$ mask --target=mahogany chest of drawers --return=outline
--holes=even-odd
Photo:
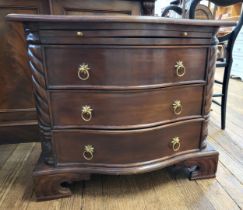
[[[8,20],[23,21],[25,27],[35,98],[40,130],[42,134],[42,155],[34,173],[34,182],[37,199],[42,200],[63,197],[72,194],[68,188],[61,187],[63,182],[75,181],[89,178],[90,174],[96,173],[109,174],[130,174],[146,172],[174,165],[191,168],[190,178],[194,179],[215,177],[218,158],[218,153],[206,145],[207,130],[211,101],[217,41],[215,35],[220,25],[232,25],[232,23],[204,21],[174,20],[152,17],[78,17],[15,15],[9,15]]]

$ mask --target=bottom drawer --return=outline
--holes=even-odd
[[[187,121],[157,127],[144,129],[122,131],[92,130],[73,130],[53,131],[53,138],[58,164],[67,163],[87,163],[110,164],[122,164],[139,163],[178,154],[182,152],[199,149],[201,132],[202,120],[200,119]]]

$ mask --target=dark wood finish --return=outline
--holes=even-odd
[[[85,180],[89,180],[90,176],[89,174],[80,173],[77,171],[72,171],[71,173],[66,171],[63,171],[57,174],[56,173],[51,167],[43,164],[43,160],[41,156],[35,169],[33,175],[34,178],[35,194],[38,201],[48,200],[53,199],[71,196],[72,194],[71,190],[67,187],[62,186],[63,183],[69,183],[74,181]]]
[[[101,0],[103,1],[97,0],[82,0],[82,2],[80,2],[73,0],[50,0],[51,6],[52,9],[51,14],[60,15],[103,15],[101,16],[108,15],[120,15],[118,16],[125,15],[154,15],[155,0]]]
[[[163,37],[173,37],[177,38],[179,37],[183,38],[185,37],[182,32],[178,31],[169,30],[163,31],[164,30],[148,31],[131,29],[123,30],[114,29],[112,30],[103,30],[95,31],[90,27],[91,30],[87,30],[83,31],[83,38],[95,38],[102,37],[100,38],[118,37],[116,38],[123,37],[128,37],[133,38],[138,36],[151,37],[151,36],[160,38]],[[69,45],[71,41],[72,41],[77,44],[79,44],[82,39],[81,37],[77,36],[77,30],[70,31],[64,30],[57,30],[53,31],[46,29],[48,30],[44,30],[40,31],[41,37],[41,42],[44,43],[48,39],[48,43],[52,42],[51,38],[56,38],[60,40],[60,45],[62,41],[69,40]],[[188,31],[188,33],[186,37],[189,37],[200,38],[202,34],[196,31]],[[204,32],[205,38],[210,39],[212,38],[212,33],[210,33]],[[138,27],[135,24],[136,28]],[[56,43],[58,43],[57,40]]]
[[[35,119],[32,121],[21,121],[14,124],[14,122],[4,124],[3,122],[0,128],[1,138],[1,144],[15,144],[20,142],[18,141],[29,142],[27,141],[31,142],[36,141],[37,143],[40,139],[39,134],[39,129],[38,124]]]
[[[173,173],[177,173],[177,170],[183,168],[184,168],[188,169],[189,175],[190,180],[202,179],[209,178],[213,178],[216,176],[218,160],[219,153],[211,148],[210,146],[203,151],[208,151],[208,153],[207,155],[202,153],[202,156],[189,158],[174,165],[170,168]]]
[[[0,0],[0,22],[1,26],[0,31],[0,76],[1,83],[0,96],[0,123],[1,137],[0,144],[12,143],[16,143],[41,140],[38,133],[36,133],[37,125],[36,113],[32,94],[31,75],[25,50],[26,46],[24,38],[24,33],[22,25],[18,23],[7,23],[4,19],[6,15],[10,13],[29,14],[38,14],[85,15],[89,14],[102,15],[153,15],[154,4],[155,0],[101,0],[81,0],[83,1],[69,0]],[[12,129],[18,133],[11,132]]]
[[[190,171],[190,179],[192,180],[210,178],[214,178],[216,175],[218,160],[218,152],[214,151],[213,151],[211,155],[209,156],[197,158],[192,158],[182,162],[185,167],[193,168]]]
[[[203,86],[193,85],[195,86],[185,86],[178,88],[155,89],[147,90],[110,92],[104,91],[54,91],[50,93],[53,125],[54,128],[95,128],[118,129],[125,129],[138,128],[158,125],[183,119],[195,118],[202,116],[202,108]],[[93,110],[92,115],[92,119],[88,122],[83,121],[81,117],[81,107],[89,104]],[[180,100],[183,107],[180,115],[175,115],[172,105],[175,100]]]
[[[51,25],[55,27],[55,30],[58,30],[60,26],[64,26],[63,30],[70,27],[68,26],[76,26],[76,28],[82,29],[87,28],[85,29],[92,28],[101,29],[101,27],[110,27],[107,29],[114,29],[115,23],[120,23],[119,27],[124,30],[128,29],[132,23],[137,23],[135,29],[141,27],[139,28],[145,30],[148,29],[153,28],[158,30],[164,27],[171,31],[175,25],[179,31],[186,30],[188,26],[195,30],[192,31],[202,32],[205,33],[213,33],[215,29],[218,32],[218,27],[231,27],[236,25],[236,21],[233,21],[199,20],[171,19],[151,16],[147,17],[143,16],[127,16],[123,17],[119,16],[105,16],[101,17],[93,15],[87,16],[79,16],[47,15],[30,15],[14,14],[6,15],[6,19],[13,21],[31,23],[39,22],[39,29],[47,28]],[[112,23],[112,25],[107,25],[104,23]],[[93,23],[95,22],[98,24],[93,25],[89,23]],[[196,26],[200,26],[199,28],[195,28]],[[62,25],[68,23],[69,25]],[[183,27],[179,29],[178,27]]]
[[[26,51],[26,44],[24,38],[24,31],[22,25],[18,23],[7,23],[5,20],[5,16],[10,13],[41,14],[49,14],[48,1],[46,0],[41,1],[35,0],[31,1],[25,0],[0,0],[0,41],[0,79],[1,83],[0,87],[0,136],[1,134],[0,144],[33,141],[38,141],[39,139],[37,129],[38,129],[37,125],[36,116],[33,97],[32,96],[31,73],[28,65],[28,61]]]
[[[54,89],[71,88],[93,88],[95,87],[100,89],[107,88],[118,89],[122,87],[133,88],[137,86],[152,86],[164,86],[180,84],[185,84],[189,82],[200,83],[205,82],[205,61],[207,57],[207,48],[171,48],[131,46],[118,47],[100,46],[84,46],[80,47],[74,46],[45,46],[46,62],[46,69],[48,77],[48,88]],[[90,78],[85,81],[80,80],[78,76],[78,68],[83,63],[89,64],[90,70]],[[179,60],[183,60],[183,62],[186,67],[186,74],[182,77],[177,77],[175,66]],[[192,58],[198,60],[198,63],[191,62]],[[66,59],[49,59],[52,58],[57,58],[59,57],[65,57]],[[165,56],[169,54],[171,59]],[[110,59],[111,55],[114,59]],[[153,70],[151,73],[151,67]]]
[[[44,71],[43,60],[41,48],[40,46],[31,47],[31,45],[28,50],[29,57],[30,55],[31,57],[30,66],[32,70],[32,75],[33,91],[35,99],[37,115],[40,131],[40,135],[42,147],[43,155],[45,162],[49,164],[54,164],[54,156],[52,151],[51,138],[51,121],[49,107],[48,98],[48,94],[46,91],[46,82],[44,76]]]
[[[75,165],[68,167],[54,167],[43,164],[43,160],[40,158],[39,162],[36,167],[33,174],[34,178],[34,182],[37,201],[41,201],[71,196],[72,192],[68,186],[64,187],[65,183],[70,183],[81,180],[88,180],[90,177],[90,173],[113,174],[133,174],[149,172],[163,168],[169,166],[179,164],[180,168],[183,163],[183,166],[190,169],[190,173],[189,177],[192,179],[205,178],[214,178],[217,168],[218,156],[218,152],[209,147],[204,149],[200,151],[187,154],[183,154],[177,157],[151,163],[145,163],[142,167],[141,165],[137,166],[129,167],[114,167],[110,168],[102,166],[94,166],[76,167]]]
[[[205,89],[204,103],[204,107],[203,114],[205,116],[205,120],[203,124],[202,135],[202,144],[201,142],[202,148],[205,148],[207,144],[206,145],[206,140],[208,133],[208,128],[209,114],[211,110],[212,98],[213,90],[214,78],[216,63],[217,48],[216,46],[212,46],[211,48],[210,46],[208,53],[207,72],[207,85]]]
[[[195,38],[191,39],[186,38],[182,39],[176,38],[170,38],[162,39],[165,37],[159,37],[155,39],[139,38],[130,38],[122,39],[121,38],[120,45],[129,45],[142,46],[140,45],[152,46],[157,47],[162,45],[165,46],[178,45],[176,46],[194,45],[198,46],[199,45],[209,45],[216,42],[216,40]],[[77,44],[84,45],[88,41],[90,45],[96,45],[100,44],[107,45],[116,45],[118,38],[104,38],[100,37],[98,38],[80,39],[79,38],[77,42],[77,38],[69,39],[60,37],[56,36],[58,37],[49,37],[48,41],[44,36],[40,43],[53,45],[64,44],[66,45],[71,44]]]
[[[142,12],[141,6],[142,6],[140,1],[128,1],[116,0],[118,1],[105,0],[99,1],[101,0],[92,0],[92,4],[90,0],[82,0],[82,4],[79,2],[75,0],[52,0],[52,13],[56,15],[141,15],[141,10]]]
[[[53,131],[53,140],[55,151],[57,155],[57,164],[61,166],[66,163],[82,163],[96,166],[103,165],[113,167],[116,165],[122,164],[122,166],[127,166],[142,165],[149,161],[153,162],[153,160],[164,159],[173,157],[182,153],[188,153],[194,151],[199,150],[200,146],[200,136],[203,118],[189,121],[176,123],[171,125],[167,125],[145,129],[120,131],[92,130],[81,130]],[[89,144],[93,145],[95,149],[94,153],[94,157],[92,160],[88,161],[84,159],[83,154],[84,146]],[[177,152],[173,151],[171,142],[174,137],[179,137],[181,140],[181,147]]]
[[[34,176],[37,199],[42,200],[63,197],[70,195],[70,190],[62,188],[62,183],[86,179],[93,173],[112,174],[130,174],[147,172],[176,164],[186,167],[193,168],[192,179],[213,177],[216,173],[218,152],[207,148],[206,141],[209,115],[212,96],[212,90],[216,53],[216,43],[215,35],[219,26],[225,24],[216,22],[167,20],[162,18],[130,17],[61,17],[27,16],[9,15],[8,20],[23,21],[25,25],[29,56],[40,128],[42,139],[42,157],[34,172]],[[75,40],[66,41],[66,46],[58,42],[56,46],[49,46],[48,42],[53,43],[43,32],[47,28],[50,37],[58,31],[66,35],[71,35],[65,31],[88,31],[92,29],[99,35],[108,30],[119,30],[112,33],[114,37],[104,36],[102,40],[114,39],[109,47],[97,37],[92,38],[97,42],[94,46],[91,38],[80,37],[87,46],[82,48]],[[92,68],[91,73],[92,79],[80,84],[71,85],[76,80],[64,72],[77,72],[80,58],[88,58]],[[188,67],[188,72],[194,76],[185,76],[184,83],[173,79],[173,64],[178,59],[184,61]],[[81,110],[83,105],[90,105],[93,109],[91,121],[83,123],[81,117]],[[182,115],[175,118],[171,108],[172,100],[181,100],[183,107]],[[158,37],[148,36],[151,29],[158,34],[161,28],[174,38],[168,38],[163,34]],[[134,39],[125,36],[132,29],[142,31]],[[172,147],[172,140],[180,142],[180,147],[178,151]],[[181,37],[184,30],[189,30],[193,33],[188,37]],[[164,39],[156,48],[153,43],[155,39]],[[89,150],[90,160],[85,157],[85,150]],[[170,32],[175,30],[179,32],[178,36]],[[116,49],[111,54],[107,49]],[[93,53],[93,49],[97,49],[97,55]],[[227,21],[226,25],[234,24]],[[145,44],[138,44],[145,40]],[[203,44],[200,40],[207,40]],[[66,61],[59,62],[60,58]],[[201,32],[201,37],[196,36]],[[181,53],[176,53],[175,48]],[[60,49],[59,55],[56,49]],[[116,35],[122,33],[121,37]],[[195,41],[193,46],[191,40]],[[212,33],[212,37],[207,36]],[[183,46],[178,47],[178,43]]]

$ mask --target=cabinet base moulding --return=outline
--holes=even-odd
[[[102,174],[125,175],[149,172],[160,169],[170,166],[175,171],[179,168],[187,168],[189,171],[189,180],[201,179],[210,178],[214,178],[217,170],[218,159],[219,153],[212,148],[213,147],[208,146],[208,147],[200,151],[187,154],[179,155],[175,157],[164,160],[160,162],[147,163],[143,165],[126,167],[127,166],[116,167],[94,166],[86,164],[86,165],[82,167],[78,167],[70,164],[70,165],[60,167],[46,165],[41,157],[35,169],[33,174],[34,180],[34,184],[36,195],[37,200],[40,201],[61,198],[71,196],[72,194],[71,190],[65,185],[66,183],[70,184],[76,181],[89,180],[91,174]]]

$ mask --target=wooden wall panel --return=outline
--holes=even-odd
[[[74,0],[51,0],[52,4],[52,14],[59,15],[140,15],[141,13],[141,4],[139,1],[135,1],[109,0],[91,0],[93,1],[87,0],[82,0],[82,4],[81,5],[80,1]]]
[[[49,9],[48,1],[9,0],[1,0],[0,3],[0,78],[0,144],[7,143],[12,143],[26,141],[36,141],[38,137],[36,116],[32,94],[31,74],[30,73],[26,52],[26,44],[24,40],[24,31],[21,24],[13,23],[7,23],[5,20],[5,16],[10,13],[41,14],[48,14],[50,10]]]

